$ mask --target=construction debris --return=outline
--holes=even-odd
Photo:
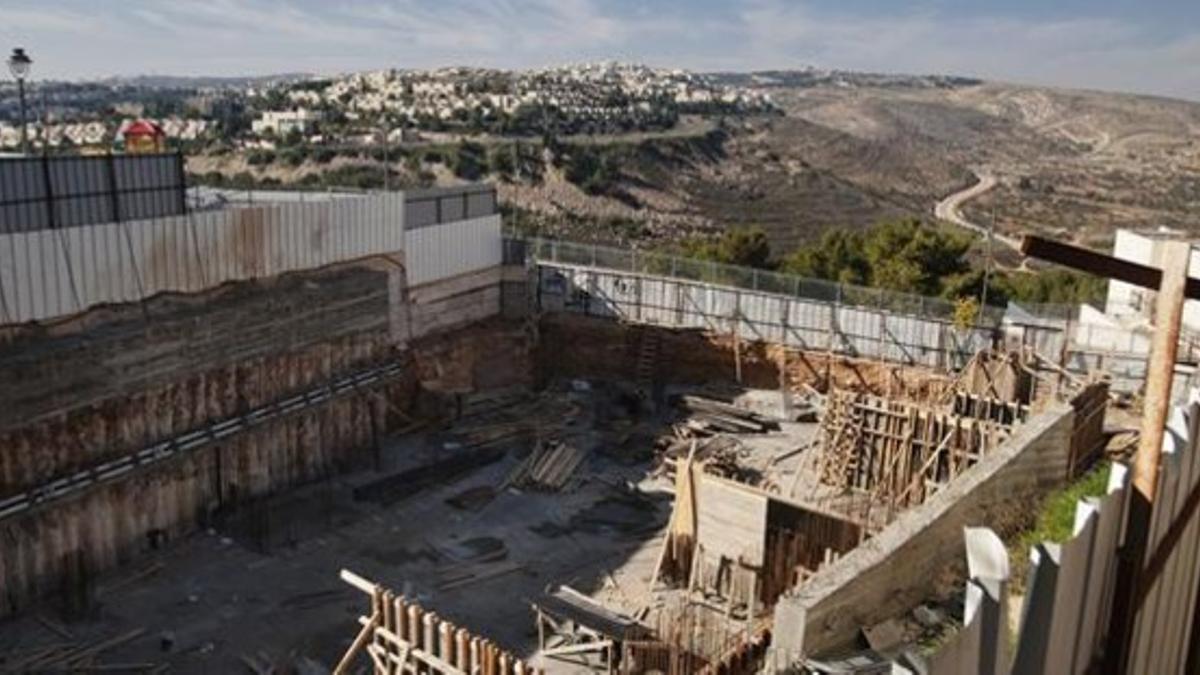
[[[3,672],[69,672],[108,669],[106,665],[97,664],[95,660],[103,653],[137,639],[145,633],[145,629],[138,628],[116,636],[81,645],[76,643],[61,643],[34,650],[18,661],[3,664]],[[139,670],[153,668],[155,664],[136,664]],[[128,664],[118,664],[123,667]]]
[[[445,500],[447,504],[459,509],[474,512],[481,510],[488,504],[492,502],[497,494],[495,488],[489,485],[480,485],[465,490]]]
[[[721,432],[734,433],[761,433],[779,429],[779,422],[730,403],[693,395],[684,395],[679,398],[678,404],[690,414],[685,424],[694,431],[713,434]]]
[[[533,450],[527,458],[517,465],[505,481],[502,488],[510,486],[539,490],[558,491],[564,489],[574,476],[576,471],[586,458],[586,453],[576,445],[555,440],[537,442]]]

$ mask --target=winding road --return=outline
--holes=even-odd
[[[988,228],[970,221],[963,216],[960,209],[967,201],[984,193],[993,188],[997,182],[994,176],[984,173],[976,172],[977,183],[944,198],[936,204],[933,211],[936,218],[946,221],[975,232],[986,239],[989,233]],[[993,239],[1014,249],[1019,248],[1019,241],[1015,238],[996,233]]]

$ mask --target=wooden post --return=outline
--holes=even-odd
[[[459,669],[467,673],[471,673],[471,667],[469,649],[469,635],[466,630],[462,628],[458,628],[455,632],[454,638],[455,642],[456,657],[455,664]]]
[[[453,639],[453,635],[455,628],[450,622],[442,622],[438,628],[440,641],[439,652],[438,656],[448,663],[454,666],[459,667],[456,657],[457,655]]]
[[[435,612],[429,612],[423,618],[423,638],[421,648],[427,653],[433,655],[437,655],[437,632],[436,627],[438,620]]]
[[[1116,674],[1127,672],[1133,631],[1138,611],[1137,597],[1159,476],[1162,446],[1170,405],[1191,248],[1187,242],[1166,242],[1163,251],[1161,284],[1155,303],[1154,329],[1147,372],[1140,439],[1134,460],[1132,490],[1126,525],[1126,540],[1118,561],[1117,578],[1104,672]]]
[[[742,382],[742,370],[741,351],[740,328],[740,318],[738,309],[735,309],[731,317],[731,324],[735,362],[735,376],[736,380],[740,385]],[[740,307],[740,294],[735,294],[735,298],[739,298],[737,303]]]

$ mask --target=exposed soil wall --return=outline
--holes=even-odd
[[[783,363],[788,386],[797,390],[806,384],[825,392],[830,385],[905,398],[924,399],[939,395],[950,387],[952,378],[929,368],[902,366],[869,360],[855,359],[818,352],[806,352],[763,343],[737,342],[728,334],[630,325],[609,319],[554,312],[541,317],[538,362],[541,377],[634,378],[643,335],[654,334],[660,341],[657,378],[674,383],[737,383],[737,361],[741,361],[742,385],[755,388],[775,388],[780,386],[780,368]]]
[[[529,382],[532,371],[528,335],[520,323],[495,319],[398,346],[391,324],[395,313],[395,275],[366,267],[348,267],[266,281],[231,284],[206,295],[159,297],[142,305],[102,308],[57,327],[23,327],[0,350],[0,379],[21,384],[0,391],[0,500],[163,441],[386,363],[401,363],[401,375],[371,389],[346,393],[113,480],[0,521],[0,615],[15,611],[62,586],[68,567],[81,558],[91,576],[207,523],[211,515],[250,499],[338,473],[371,460],[380,437],[410,422],[421,390],[463,392]]]

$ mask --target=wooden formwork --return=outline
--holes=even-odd
[[[358,618],[362,629],[332,673],[340,675],[350,672],[359,654],[365,651],[372,661],[374,675],[472,675],[541,675],[542,670],[532,668],[506,650],[459,627],[386,588],[343,569],[340,578],[370,596],[371,614]]]
[[[969,395],[948,409],[941,409],[886,399],[858,392],[833,390],[828,396],[821,428],[821,480],[827,484],[870,495],[869,504],[886,506],[891,512],[921,503],[932,493],[974,464],[1011,434],[1012,425],[999,420],[1022,421],[1028,410],[1020,405],[998,401],[985,402]],[[980,416],[954,414],[955,408]]]

